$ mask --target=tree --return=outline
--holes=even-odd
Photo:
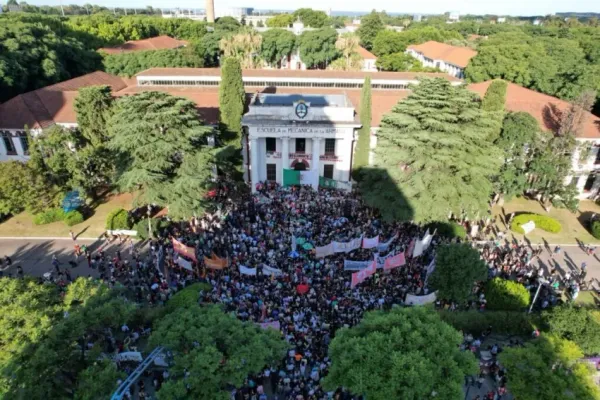
[[[238,31],[242,26],[235,18],[228,16],[224,16],[226,17],[221,17],[216,19],[215,24],[215,30],[229,32],[233,33]]]
[[[472,290],[475,281],[484,281],[487,277],[487,265],[480,257],[479,252],[468,244],[449,244],[443,245],[436,250],[435,269],[429,278],[429,283],[438,293],[438,298],[448,299],[453,301],[462,302],[466,301]]]
[[[360,44],[364,47],[369,50],[373,49],[374,41],[376,37],[381,31],[386,30],[380,16],[377,12],[373,11],[371,13],[361,18],[361,22],[360,26],[357,31],[357,33],[360,38]]]
[[[109,397],[117,388],[117,383],[119,379],[123,380],[126,376],[125,372],[118,370],[114,362],[110,361],[98,361],[93,364],[81,372],[77,388],[75,392],[75,400],[95,400],[101,397]]]
[[[406,48],[406,41],[403,37],[401,33],[393,30],[384,29],[378,32],[373,41],[372,52],[379,57],[391,54],[397,53],[401,53],[401,55]]]
[[[575,342],[586,355],[593,355],[600,354],[600,314],[595,310],[568,304],[561,306],[552,308],[550,311],[545,311],[542,315],[551,332],[565,339]]]
[[[48,186],[42,175],[38,174],[27,164],[16,161],[9,161],[0,163],[0,215],[16,214],[22,211],[27,210],[33,213],[41,212],[45,209],[54,205],[55,192],[52,187]]]
[[[184,48],[160,50],[153,50],[124,53],[105,55],[103,61],[105,71],[112,74],[122,76],[131,77],[144,70],[149,68],[156,67],[170,68],[183,67],[198,68],[207,65],[214,65],[210,62],[206,62],[214,56],[209,52],[213,49],[207,49],[205,46],[213,43],[209,40],[215,36],[211,34],[211,36],[207,35],[201,43],[193,42],[188,46]],[[219,50],[217,45],[216,52]]]
[[[446,79],[424,79],[415,87],[409,97],[395,106],[390,113],[384,116],[378,135],[378,145],[375,151],[375,159],[373,167],[366,170],[360,187],[367,203],[380,209],[385,219],[413,219],[420,222],[445,221],[450,213],[474,218],[487,212],[489,199],[493,189],[491,179],[499,170],[501,159],[500,151],[487,139],[495,124],[486,112],[482,111],[473,94],[464,87],[452,86]]]
[[[413,57],[407,54],[403,53],[392,53],[377,58],[376,63],[377,67],[381,70],[386,71],[413,71],[417,72],[424,69],[419,61]]]
[[[257,68],[261,61],[256,56],[260,50],[263,37],[251,28],[242,30],[235,34],[226,36],[221,39],[219,43],[219,47],[223,53],[224,57],[231,58],[235,58],[239,60],[243,69],[252,69]]]
[[[297,39],[298,46],[301,60],[306,64],[308,68],[316,68],[324,66],[337,58],[339,54],[335,46],[337,39],[337,33],[334,29],[328,28],[327,28],[303,32]]]
[[[294,49],[296,44],[296,35],[286,30],[280,29],[271,29],[261,34],[263,37],[261,47],[261,58],[271,65],[279,67],[283,58],[290,55]]]
[[[74,106],[77,118],[78,129],[86,140],[94,147],[100,146],[106,142],[108,138],[108,134],[106,124],[109,117],[113,100],[110,86],[91,86],[79,89],[78,95],[75,101]]]
[[[371,109],[372,105],[371,86],[371,79],[368,75],[364,81],[361,93],[360,108],[359,113],[361,125],[362,125],[358,133],[358,137],[355,152],[353,170],[356,172],[360,172],[361,168],[368,166],[369,162],[371,133]]]
[[[238,152],[241,148],[242,128],[241,121],[245,105],[245,92],[242,79],[242,73],[240,64],[238,60],[234,58],[226,58],[223,63],[221,69],[221,84],[219,87],[220,120],[219,127],[221,138],[221,144],[229,148],[230,156],[233,156],[233,152]]]
[[[108,147],[118,153],[117,165],[118,177],[117,181],[122,190],[138,193],[137,204],[156,204],[166,206],[171,196],[171,188],[179,173],[183,158],[208,150],[207,137],[211,132],[210,128],[204,126],[199,119],[194,103],[186,99],[172,96],[163,92],[144,92],[136,95],[119,98],[115,103],[115,110],[108,123],[111,140]],[[211,169],[213,165],[205,165],[202,167]]]
[[[575,343],[550,335],[545,335],[520,347],[513,347],[505,349],[499,356],[500,363],[506,368],[507,386],[512,395],[520,400],[530,400],[545,399],[550,400],[581,399],[591,400],[600,398],[600,391],[594,382],[591,367],[587,363],[580,360],[584,355]]]
[[[522,284],[508,280],[499,278],[495,278],[487,283],[485,291],[487,303],[487,307],[492,310],[517,311],[522,310],[530,305],[531,299],[529,291]]]
[[[397,307],[388,312],[379,311],[367,312],[359,324],[351,328],[344,328],[337,331],[328,351],[332,362],[328,375],[324,378],[323,385],[329,391],[342,386],[357,395],[376,400],[393,399],[421,399],[430,398],[433,392],[438,393],[434,398],[447,399],[457,399],[463,396],[462,386],[465,375],[475,374],[477,370],[477,362],[471,353],[459,351],[459,346],[463,336],[449,325],[441,321],[437,313],[425,307],[401,308]]]
[[[306,27],[317,28],[321,28],[325,27],[328,20],[327,14],[325,12],[311,9],[309,8],[302,8],[297,10],[293,14],[293,19],[302,21]]]
[[[490,85],[487,90],[482,101],[482,109],[489,112],[499,112],[503,113],[505,105],[506,99],[506,93],[508,85],[506,81],[500,80],[494,80]]]
[[[279,14],[267,19],[266,23],[267,27],[272,28],[286,28],[293,24],[294,19],[293,15],[289,14]]]
[[[172,379],[165,383],[157,394],[159,399],[191,398],[198,399],[229,399],[230,387],[240,387],[249,374],[257,373],[267,365],[280,360],[285,354],[287,343],[283,341],[279,332],[271,329],[263,330],[256,324],[240,321],[233,316],[226,314],[217,306],[192,306],[179,308],[159,321],[150,339],[151,346],[163,346],[174,353],[174,364],[170,371]]]
[[[329,64],[328,69],[332,70],[345,71],[361,71],[364,65],[364,61],[362,57],[357,53],[353,53],[348,59],[341,57],[336,59],[331,63]]]
[[[349,70],[351,65],[351,61],[350,59],[352,55],[357,53],[359,46],[359,40],[358,36],[352,33],[345,33],[338,38],[335,44],[336,49],[342,54],[345,59],[346,63],[346,70]]]

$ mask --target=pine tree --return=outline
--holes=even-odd
[[[106,123],[110,115],[110,111],[113,101],[110,86],[93,86],[80,89],[74,104],[77,118],[78,129],[86,140],[93,146],[96,147],[107,141]]]
[[[362,126],[358,133],[358,138],[355,151],[354,160],[354,171],[359,172],[361,168],[367,167],[369,163],[370,143],[371,113],[371,79],[368,75],[365,79],[361,93],[360,120]]]
[[[179,178],[186,176],[187,171],[180,171],[187,158],[194,158],[200,153],[211,151],[207,143],[207,136],[212,133],[211,129],[204,126],[199,119],[194,103],[186,99],[172,96],[162,92],[144,92],[133,96],[122,97],[116,101],[114,113],[108,122],[108,130],[112,138],[108,147],[119,154],[117,159],[118,183],[122,190],[132,192],[137,191],[139,195],[135,202],[139,204],[155,203],[166,207],[173,198],[173,187]],[[212,171],[212,164],[208,162],[196,167]],[[199,176],[206,176],[205,170],[198,170]]]
[[[423,79],[409,97],[395,106],[389,114],[385,115],[379,132],[374,166],[367,169],[361,180],[361,190],[366,200],[372,205],[380,209],[385,219],[411,219],[421,222],[447,219],[450,214],[474,218],[488,211],[489,199],[493,189],[490,178],[498,172],[502,160],[500,151],[487,139],[495,124],[490,115],[482,110],[474,94],[464,87],[452,86],[446,79]]]
[[[221,67],[221,83],[219,89],[220,123],[220,144],[230,148],[231,151],[235,150],[240,152],[241,148],[242,128],[241,121],[245,105],[245,92],[242,77],[242,72],[239,60],[229,57],[224,60]]]

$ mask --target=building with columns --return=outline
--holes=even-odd
[[[323,95],[255,94],[249,102],[248,111],[243,118],[242,123],[245,128],[245,136],[243,144],[246,169],[246,177],[250,182],[254,192],[257,182],[272,181],[283,184],[283,169],[314,170],[320,176],[344,182],[349,182],[355,136],[355,130],[361,126],[356,120],[354,107],[346,95]]]

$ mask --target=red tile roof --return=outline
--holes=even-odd
[[[110,54],[115,54],[132,52],[150,50],[155,50],[172,49],[186,46],[189,42],[175,39],[165,35],[141,40],[124,42],[126,43],[118,46],[107,48],[101,48],[97,50]]]
[[[0,128],[9,129],[24,129],[25,125],[34,129],[47,127],[57,123],[75,123],[76,119],[74,107],[74,102],[79,88],[97,85],[109,85],[115,91],[124,89],[128,85],[120,78],[101,71],[97,71],[86,75],[52,85],[17,96],[0,105]]]
[[[360,45],[357,52],[361,57],[363,59],[377,59],[377,57],[369,51],[361,46]]]
[[[541,128],[550,131],[557,131],[559,124],[561,113],[569,108],[570,104],[566,101],[547,95],[522,87],[513,83],[508,83],[506,98],[506,110],[516,112],[526,112],[532,115],[539,123]],[[600,118],[587,112],[582,131],[578,136],[580,138],[600,138]],[[478,83],[469,85],[468,88],[483,97],[492,81]]]
[[[442,60],[462,68],[465,68],[468,64],[471,58],[477,55],[477,52],[469,48],[453,46],[434,41],[429,41],[422,44],[408,46],[408,49],[411,49],[421,53],[426,57],[435,60]]]

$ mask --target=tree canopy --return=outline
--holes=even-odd
[[[575,306],[571,304],[556,307],[543,313],[544,319],[549,328],[549,331],[565,339],[570,340],[576,343],[586,355],[595,355],[600,354],[600,313],[596,310]]]
[[[360,114],[359,114],[361,125],[362,125],[358,133],[358,137],[353,164],[353,170],[358,172],[369,164],[369,157],[371,150],[371,110],[372,106],[371,85],[371,80],[370,76],[367,76],[364,81],[362,90],[361,91],[361,97]],[[357,179],[356,175],[354,178]]]
[[[329,352],[332,362],[329,373],[324,379],[324,387],[329,390],[342,386],[356,395],[361,395],[374,400],[399,399],[415,400],[429,398],[434,391],[438,399],[458,399],[463,397],[462,386],[465,375],[475,374],[478,368],[476,360],[470,352],[463,352],[458,349],[463,337],[453,327],[441,321],[437,313],[425,307],[402,308],[398,307],[388,312],[379,311],[367,312],[359,324],[353,327],[339,330],[330,345]]]
[[[339,55],[335,45],[338,35],[334,29],[330,28],[325,28],[316,30],[303,32],[297,39],[297,46],[299,49],[301,59],[309,69],[322,67],[336,59]]]
[[[284,14],[286,13],[282,14],[279,14],[272,17],[267,20],[266,23],[267,27],[272,28],[286,28],[290,26],[294,21],[294,16],[290,14]]]
[[[179,49],[157,50],[142,51],[126,53],[104,55],[103,62],[105,71],[111,74],[128,77],[131,77],[144,70],[151,68],[181,68],[185,67],[194,68],[199,68],[204,67],[205,60],[202,53],[194,46],[191,46]]]
[[[380,16],[377,12],[373,11],[371,13],[361,18],[361,22],[360,26],[357,31],[357,34],[360,38],[360,44],[364,47],[369,50],[373,49],[375,39],[379,33],[385,30],[384,24]]]
[[[406,99],[397,104],[383,119],[379,132],[374,165],[365,171],[367,175],[361,181],[361,191],[367,203],[380,209],[384,218],[423,221],[444,221],[450,214],[474,217],[485,214],[489,206],[489,197],[493,190],[491,179],[497,172],[501,164],[501,154],[488,139],[491,130],[495,125],[493,119],[481,109],[473,94],[464,87],[452,86],[446,79],[423,79]]]
[[[271,29],[263,33],[262,32],[261,56],[268,64],[279,66],[283,58],[289,56],[296,46],[296,35],[289,31],[281,29]]]
[[[300,19],[306,27],[317,28],[322,28],[326,26],[329,20],[328,16],[324,11],[314,10],[310,8],[301,8],[293,12],[293,20],[295,21],[298,19]]]

